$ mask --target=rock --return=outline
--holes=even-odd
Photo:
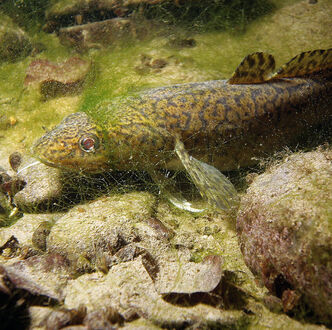
[[[47,238],[50,233],[51,229],[54,224],[54,221],[42,221],[33,233],[32,238],[32,242],[34,246],[35,247],[40,250],[45,251],[47,246],[46,243]]]
[[[0,264],[0,274],[5,277],[8,284],[10,281],[10,289],[13,290],[13,287],[19,289],[23,289],[34,295],[46,296],[50,299],[61,300],[61,292],[66,283],[69,278],[68,267],[68,262],[61,256],[55,254],[51,255],[37,256],[32,256],[24,260],[15,261],[9,264]]]
[[[40,91],[45,99],[58,96],[62,96],[80,93],[82,90],[84,81],[90,69],[91,63],[76,57],[72,57],[65,62],[57,64],[49,62],[48,60],[39,59],[31,62],[27,70],[26,76],[24,81],[24,85],[27,86],[38,84],[40,88]]]
[[[131,38],[129,37],[142,38],[147,32],[147,26],[142,23],[137,23],[131,19],[119,18],[114,18],[98,22],[96,22],[72,27],[62,28],[59,31],[59,38],[61,43],[68,46],[74,47],[76,50],[81,51],[91,48],[95,48],[99,49],[111,45],[118,40]]]
[[[158,58],[154,59],[149,55],[145,54],[141,54],[140,59],[140,63],[137,65],[135,67],[136,72],[140,74],[145,74],[150,73],[151,70],[153,74],[160,72],[164,68],[170,64],[170,61],[163,58]]]
[[[14,172],[18,172],[17,171],[20,166],[22,162],[22,155],[18,152],[13,152],[9,157],[9,163],[11,167]]]
[[[47,22],[43,29],[47,32],[53,32],[61,27],[68,26],[86,24],[90,22],[102,21],[118,17],[131,16],[131,14],[137,10],[140,5],[154,5],[160,2],[165,2],[169,0],[127,0],[123,1],[111,0],[101,0],[97,1],[93,0],[86,0],[82,1],[72,0],[61,0],[54,3],[54,4],[46,13],[46,20]]]
[[[270,291],[282,300],[284,311],[292,310],[300,300],[308,305],[319,317],[319,322],[332,323],[332,229],[331,225],[332,187],[332,149],[324,151],[320,150],[312,152],[295,154],[269,169],[267,172],[256,177],[243,198],[237,220],[237,229],[240,236],[241,247],[246,263],[250,268],[262,281]]]
[[[154,284],[142,263],[142,257],[140,256],[134,260],[116,265],[112,267],[107,275],[101,273],[85,274],[70,282],[65,291],[65,304],[66,308],[77,308],[83,301],[86,306],[88,313],[104,308],[111,307],[116,310],[122,315],[126,315],[128,312],[132,313],[133,307],[139,316],[148,319],[157,325],[164,327],[181,327],[201,321],[204,325],[211,324],[217,326],[239,326],[247,323],[247,317],[243,312],[236,310],[224,310],[201,304],[191,307],[179,307],[163,300],[154,288]]]
[[[23,216],[10,226],[5,227],[0,229],[0,246],[6,243],[10,238],[10,237],[14,236],[22,246],[34,247],[35,245],[33,242],[33,236],[38,227],[44,222],[53,222],[56,218],[60,216],[59,214],[55,215],[49,214],[23,214]]]
[[[113,329],[111,324],[117,324],[122,325],[124,321],[124,319],[120,313],[115,309],[111,307],[107,307],[99,310],[94,311],[87,314],[84,320],[84,324],[86,324],[89,330],[90,329]]]
[[[18,178],[22,179],[26,183],[25,187],[14,196],[14,202],[20,209],[28,212],[40,208],[47,209],[51,208],[53,203],[60,200],[63,194],[63,185],[61,179],[61,170],[47,166],[32,158],[23,158],[23,162],[18,171]]]
[[[0,13],[0,62],[6,61],[13,62],[17,61],[29,55],[32,50],[32,46],[29,38],[25,32],[17,26],[12,23],[11,19],[5,16]]]
[[[140,240],[136,227],[136,223],[142,222],[146,218],[151,217],[152,207],[154,203],[154,197],[147,193],[131,193],[120,196],[103,197],[85,206],[79,205],[73,208],[65,215],[58,220],[52,228],[50,234],[47,239],[47,251],[60,254],[66,256],[72,263],[77,265],[78,271],[84,260],[88,262],[87,266],[94,268],[98,258],[104,253],[109,254],[113,254],[128,244]]]
[[[181,37],[173,38],[175,37],[171,38],[167,44],[169,47],[177,49],[186,48],[192,48],[196,46],[197,44],[196,40],[192,38],[179,38]]]
[[[223,273],[221,266],[222,262],[220,256],[207,256],[202,263],[198,263],[188,262],[184,263],[176,262],[172,262],[166,263],[159,273],[155,285],[159,293],[164,294],[180,293],[191,294],[198,292],[210,292],[216,288],[220,281]]]
[[[9,117],[5,114],[0,113],[0,130],[6,130],[15,126],[17,123],[18,122],[16,117],[12,116],[9,116]],[[5,104],[9,104],[13,101],[11,100],[4,100],[4,102],[0,102],[0,105]]]

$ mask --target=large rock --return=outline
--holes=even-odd
[[[282,299],[284,310],[289,311],[302,301],[320,317],[318,321],[332,323],[332,164],[332,150],[295,154],[288,157],[282,162],[256,178],[243,198],[237,220],[237,227],[241,242],[241,247],[246,263],[251,269],[263,282],[270,291]]]
[[[87,260],[94,266],[103,253],[112,254],[124,246],[133,242],[140,240],[138,231],[136,227],[136,223],[150,217],[154,200],[153,196],[147,194],[132,193],[120,197],[116,196],[105,198],[101,198],[91,203],[87,206],[80,205],[73,208],[65,215],[59,219],[53,227],[47,241],[47,252],[58,253],[64,256],[79,268],[83,260]]]

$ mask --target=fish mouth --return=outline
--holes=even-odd
[[[57,168],[61,167],[61,165],[57,160],[55,161],[50,160],[50,158],[46,156],[42,149],[45,149],[45,144],[42,139],[40,139],[31,147],[30,152],[32,156],[42,163],[48,166],[52,167]]]

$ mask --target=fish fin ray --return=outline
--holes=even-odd
[[[261,83],[267,81],[273,73],[275,69],[275,61],[274,57],[270,54],[261,52],[256,52],[246,56],[242,61],[228,81],[229,84],[244,84]]]
[[[289,61],[279,68],[279,69],[272,77],[272,79],[299,77],[308,75],[320,72],[324,73],[324,71],[332,71],[332,48],[324,50],[320,49],[311,51],[304,52],[294,57]]]
[[[191,179],[199,191],[202,197],[206,199],[210,205],[220,210],[227,211],[238,205],[239,200],[236,189],[230,181],[218,170],[214,167],[198,160],[188,154],[184,147],[183,143],[177,139],[175,147],[175,150],[183,165],[187,171]]]

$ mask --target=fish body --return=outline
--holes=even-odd
[[[212,165],[221,170],[228,170],[253,164],[255,158],[265,156],[284,146],[296,144],[300,136],[314,127],[331,118],[331,102],[332,82],[324,79],[293,78],[267,83],[247,85],[231,85],[225,81],[212,81],[201,83],[195,83],[155,89],[130,99],[120,105],[112,102],[101,106],[98,110],[106,115],[104,126],[107,132],[107,139],[109,146],[114,152],[112,165],[118,160],[117,168],[122,169],[130,164],[123,155],[125,149],[128,156],[138,161],[134,167],[139,169],[141,164],[145,166],[145,159],[151,164],[176,170],[182,165],[171,156],[174,149],[174,137],[178,136],[189,153],[196,158]],[[107,118],[111,119],[108,123]]]
[[[98,121],[105,150],[104,157],[100,161],[96,159],[97,168],[90,166],[85,158],[95,158],[97,153],[86,153],[78,148],[77,153],[73,152],[65,155],[64,160],[60,156],[60,148],[69,150],[68,146],[77,145],[77,138],[82,135],[89,135],[87,114],[83,113],[73,114],[59,126],[58,145],[54,132],[47,133],[35,148],[40,158],[51,165],[60,166],[63,160],[65,166],[70,167],[70,158],[73,158],[73,170],[78,168],[88,171],[104,171],[108,169],[143,169],[148,165],[176,169],[181,166],[173,153],[175,136],[179,137],[191,155],[222,170],[228,170],[253,164],[258,157],[263,157],[284,146],[296,144],[300,136],[311,128],[331,119],[331,102],[332,82],[323,78],[292,78],[268,83],[245,85],[229,85],[226,80],[186,84],[154,89],[135,96],[102,102],[91,116],[104,119]],[[82,126],[77,125],[82,120]]]
[[[108,170],[146,170],[158,168],[177,169],[190,168],[190,159],[176,149],[186,152],[196,160],[194,167],[207,163],[222,171],[250,165],[257,162],[257,158],[263,157],[285,146],[291,146],[298,143],[301,136],[315,127],[332,120],[332,109],[331,50],[318,50],[300,54],[273,74],[274,60],[272,56],[264,53],[255,53],[246,57],[230,79],[195,83],[181,84],[168,87],[157,88],[123,97],[103,101],[92,111],[75,113],[67,117],[52,131],[43,136],[33,147],[33,153],[42,161],[48,165],[90,172],[100,172]],[[196,168],[194,176],[199,175],[200,170]],[[180,141],[184,148],[175,146]]]

